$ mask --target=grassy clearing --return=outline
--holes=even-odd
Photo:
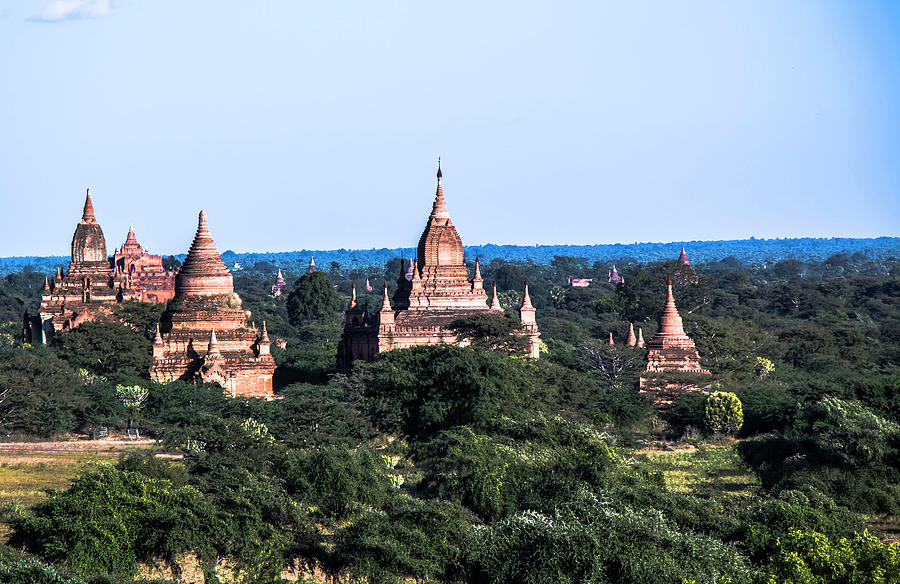
[[[755,494],[759,485],[756,475],[743,463],[734,444],[719,445],[707,444],[675,451],[662,450],[652,448],[639,451],[636,456],[645,459],[661,470],[665,478],[667,486],[674,491],[704,495],[721,495],[743,497]]]
[[[45,489],[55,489],[59,490],[67,488],[72,478],[100,462],[115,463],[119,458],[119,453],[95,453],[87,452],[47,453],[43,452],[32,454],[18,454],[0,457],[0,505],[5,505],[14,500],[27,507],[46,498]]]

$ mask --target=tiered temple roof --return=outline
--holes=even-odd
[[[34,318],[25,313],[25,339],[32,343],[51,342],[55,333],[75,327],[84,322],[110,318],[113,306],[130,296],[124,288],[124,282],[116,281],[107,256],[105,237],[95,215],[89,189],[86,194],[82,217],[75,230],[71,244],[71,260],[65,276],[59,268],[54,279],[45,279],[38,316]]]
[[[65,276],[59,268],[54,279],[46,279],[42,292],[41,305],[37,316],[31,317],[26,313],[24,323],[25,340],[32,343],[51,342],[55,333],[75,327],[83,322],[112,319],[112,307],[125,300],[163,302],[174,294],[174,273],[162,271],[161,257],[146,255],[130,229],[122,251],[117,250],[113,258],[108,257],[105,237],[96,217],[89,189],[85,197],[82,217],[75,230],[71,244],[71,259]]]
[[[667,280],[667,296],[664,310],[660,319],[658,333],[647,343],[648,353],[647,372],[660,372],[677,371],[707,374],[710,372],[701,367],[699,354],[692,339],[685,334],[682,321],[674,301],[671,276]]]
[[[206,212],[201,210],[196,234],[182,266],[175,279],[175,298],[162,317],[158,334],[153,344],[154,363],[149,371],[153,380],[165,383],[180,379],[220,383],[231,396],[273,398],[272,378],[276,364],[270,353],[270,342],[264,322],[261,332],[248,324],[248,314],[242,310],[240,297],[234,293],[232,276],[219,255],[209,231]]]
[[[125,243],[115,251],[112,259],[116,278],[125,280],[125,287],[131,290],[134,298],[141,301],[162,303],[166,302],[174,297],[175,272],[164,268],[161,256],[148,254],[143,248],[136,238],[133,227],[129,227]]]
[[[437,187],[431,213],[418,243],[416,257],[399,276],[392,306],[385,284],[382,307],[377,316],[369,314],[357,305],[355,287],[345,319],[345,327],[338,353],[338,367],[340,371],[348,371],[353,360],[370,360],[379,352],[425,344],[458,342],[456,333],[448,329],[448,325],[457,319],[474,314],[491,312],[503,315],[495,288],[490,307],[483,283],[479,262],[476,257],[474,275],[470,278],[464,259],[463,245],[447,209],[442,186],[442,172],[439,166],[437,174]],[[526,284],[521,314],[522,320],[522,333],[530,338],[529,356],[537,358],[539,350],[539,334]]]

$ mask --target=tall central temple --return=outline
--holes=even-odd
[[[180,379],[219,383],[233,397],[273,398],[273,377],[275,362],[270,353],[271,344],[264,323],[260,332],[248,324],[248,314],[243,311],[240,298],[234,293],[232,276],[218,253],[210,233],[206,212],[201,210],[196,234],[181,268],[175,278],[175,297],[163,315],[153,343],[153,364],[149,372],[154,381],[165,383]]]
[[[372,361],[377,353],[417,345],[458,342],[457,334],[447,327],[455,320],[478,313],[505,314],[498,301],[495,285],[490,306],[477,259],[472,279],[465,264],[463,244],[446,207],[442,185],[442,173],[439,166],[437,173],[437,187],[432,210],[418,244],[416,258],[410,261],[408,270],[400,275],[392,306],[386,283],[381,310],[375,315],[370,315],[357,304],[355,285],[346,315],[344,331],[338,348],[337,363],[339,372],[348,372],[354,360]],[[529,338],[529,356],[537,359],[539,352],[539,333],[526,282],[523,303],[520,309],[522,325],[519,333]]]

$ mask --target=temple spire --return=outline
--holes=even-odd
[[[625,344],[630,347],[636,347],[636,338],[633,323],[630,323],[628,332],[626,338]]]
[[[352,309],[357,307],[357,294],[356,285],[353,281],[352,286],[351,296],[349,308]]]
[[[308,273],[312,273],[317,271],[316,265],[314,259],[315,258],[311,256],[308,268]]]
[[[524,309],[534,309],[530,298],[528,282],[526,278],[524,285],[524,293],[522,307]]]
[[[614,346],[614,343],[613,336],[612,332],[609,332],[608,342],[608,346]]]
[[[442,173],[440,167],[440,159],[437,174],[437,186],[433,208],[431,215],[431,218],[449,219],[450,216],[445,203],[441,180],[442,178]]]
[[[502,308],[500,304],[498,295],[497,290],[497,285],[495,281],[493,284],[493,293],[490,308],[492,310],[502,311]]]
[[[95,223],[96,221],[93,207],[90,195],[90,189],[87,189],[86,193],[86,197],[84,205],[83,212],[82,223]]]
[[[261,342],[266,342],[266,343],[270,342],[270,340],[267,331],[266,322],[264,319],[262,326]]]
[[[660,321],[660,326],[657,335],[685,335],[682,320],[678,312],[674,299],[671,275],[667,275],[667,293],[665,306]]]
[[[638,328],[638,335],[636,343],[635,347],[639,348],[644,348],[645,344],[644,338],[643,337],[642,328]]]
[[[153,340],[153,345],[161,345],[164,343],[163,342],[160,331],[159,323],[157,323],[155,336]]]
[[[386,280],[384,283],[384,291],[383,300],[382,311],[390,311],[392,310],[388,293],[388,286]]]
[[[678,262],[683,265],[689,266],[690,262],[685,249],[686,248],[682,247],[681,252],[678,259]]]
[[[208,347],[207,358],[212,357],[221,357],[221,353],[219,349],[214,326],[211,330],[210,339]]]

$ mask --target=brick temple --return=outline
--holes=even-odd
[[[143,248],[136,238],[133,227],[129,227],[125,243],[118,249],[114,251],[112,261],[115,277],[124,281],[135,300],[147,302],[165,303],[174,297],[174,288],[175,274],[174,270],[166,270],[163,266],[162,256],[149,254]]]
[[[231,397],[274,398],[272,379],[276,365],[270,353],[271,345],[264,322],[260,332],[248,323],[248,315],[241,307],[241,301],[233,288],[233,278],[218,252],[211,236],[205,211],[201,211],[196,234],[186,257],[176,277],[174,298],[163,315],[153,343],[153,364],[149,370],[153,381],[165,383],[177,380],[198,380],[220,384]]]
[[[667,295],[664,310],[660,318],[658,332],[646,343],[648,350],[648,361],[646,371],[653,373],[677,371],[704,374],[711,373],[700,365],[700,357],[693,340],[684,332],[683,323],[678,311],[674,300],[671,276],[667,280]]]
[[[396,291],[391,299],[385,282],[382,306],[377,313],[371,314],[359,306],[354,285],[349,307],[345,315],[345,326],[338,349],[337,364],[339,372],[348,372],[354,360],[370,361],[380,352],[426,344],[458,343],[457,334],[447,328],[449,324],[460,318],[480,313],[503,314],[494,284],[492,300],[489,305],[477,258],[471,279],[464,258],[463,244],[447,209],[442,186],[442,173],[439,167],[437,174],[437,187],[432,210],[418,244],[416,258],[409,262],[408,271],[401,270]],[[520,314],[522,323],[521,334],[529,338],[528,357],[537,358],[539,354],[539,333],[526,282]]]
[[[82,217],[75,230],[71,244],[71,259],[65,276],[59,268],[53,280],[47,278],[41,292],[41,304],[36,318],[25,313],[24,330],[25,341],[34,343],[51,343],[56,333],[76,327],[85,321],[112,320],[113,307],[126,300],[164,302],[174,294],[174,273],[163,270],[161,257],[148,255],[136,240],[131,230],[121,253],[117,250],[113,258],[108,257],[105,237],[96,217],[89,190],[86,194]]]

